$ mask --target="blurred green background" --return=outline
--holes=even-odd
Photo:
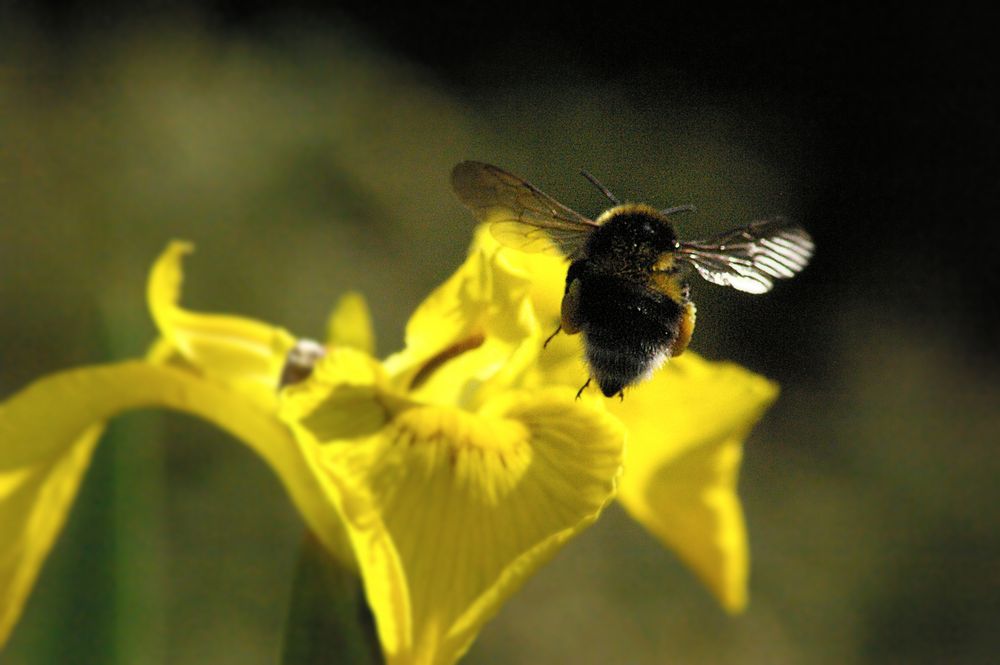
[[[718,13],[678,6],[663,18],[626,5],[553,11],[515,5],[442,4],[386,11],[367,4],[113,3],[107,6],[45,2],[0,8],[0,395],[7,396],[48,371],[142,354],[154,333],[143,303],[146,270],[170,238],[192,239],[199,249],[186,264],[185,304],[278,322],[301,336],[321,337],[330,306],[347,288],[363,291],[372,306],[381,355],[399,347],[408,313],[461,261],[470,238],[470,218],[448,189],[452,164],[470,157],[503,165],[579,211],[596,216],[604,202],[576,172],[586,167],[621,197],[665,206],[694,202],[699,213],[681,219],[681,236],[694,238],[779,212],[802,221],[817,237],[818,257],[801,277],[759,298],[696,283],[699,323],[692,349],[710,358],[735,360],[782,383],[782,397],[748,441],[741,483],[752,544],[751,605],[745,616],[727,617],[686,570],[616,507],[527,584],[483,632],[466,663],[987,663],[1000,658],[1000,521],[996,229],[998,134],[995,63],[981,57],[975,16],[793,9]],[[276,663],[302,523],[269,470],[237,443],[199,422],[172,414],[136,413],[115,421],[1,663]]]

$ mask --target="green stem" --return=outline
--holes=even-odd
[[[356,572],[345,567],[334,557],[329,554],[312,534],[308,532],[303,541],[295,574],[283,648],[282,665],[380,665],[384,663],[378,641],[373,618],[365,599],[361,582]]]

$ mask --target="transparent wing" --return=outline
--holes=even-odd
[[[811,237],[802,227],[783,218],[753,222],[746,227],[736,229],[707,240],[681,243],[678,249],[678,258],[690,264],[709,282],[756,294],[765,293],[773,287],[773,280],[791,278],[808,264],[815,247]]]
[[[490,224],[490,232],[502,245],[529,252],[560,253],[572,259],[581,257],[587,237],[598,225],[593,221],[561,204],[526,181],[495,166],[475,161],[464,161],[455,166],[452,172],[452,186],[458,197],[479,221]]]

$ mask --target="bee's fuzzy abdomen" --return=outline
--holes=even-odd
[[[607,275],[597,275],[582,273],[578,307],[584,335],[587,360],[593,376],[606,396],[617,394],[625,387],[650,376],[669,356],[672,345],[676,339],[682,314],[681,306],[669,298],[629,281]]]

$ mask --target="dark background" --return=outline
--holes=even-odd
[[[835,303],[847,288],[871,306],[897,308],[913,326],[961,336],[979,352],[996,360],[997,308],[993,253],[998,235],[991,218],[998,196],[997,66],[983,16],[968,10],[781,6],[714,9],[685,3],[653,8],[621,3],[575,3],[570,7],[539,7],[531,3],[444,3],[390,7],[367,2],[310,2],[106,3],[15,3],[11,15],[30,24],[57,60],[73,61],[81,50],[111,34],[148,29],[163,23],[192,22],[218,40],[247,40],[280,53],[302,30],[321,41],[325,31],[355,31],[385,54],[416,66],[422,77],[476,108],[520,85],[602,89],[608,85],[644,114],[725,106],[738,116],[739,141],[768,167],[780,169],[785,160],[796,163],[800,214],[822,243],[814,291],[791,291],[783,297],[802,309]],[[552,169],[568,175],[581,166],[568,154]],[[618,177],[621,189],[633,174],[622,158]],[[807,329],[808,344],[821,346],[822,329]],[[761,323],[773,315],[766,305],[758,309]]]
[[[469,662],[983,662],[998,649],[986,618],[997,615],[997,332],[998,70],[985,17],[951,8],[714,8],[688,3],[651,8],[580,3],[558,9],[512,4],[257,3],[14,3],[0,13],[0,92],[7,107],[0,189],[10,203],[0,212],[6,394],[47,370],[141,352],[153,331],[143,320],[141,282],[145,267],[168,238],[184,234],[202,247],[191,263],[190,302],[282,322],[297,332],[319,331],[329,304],[345,288],[361,288],[372,302],[383,355],[399,345],[407,312],[460,261],[470,226],[446,189],[448,166],[467,157],[505,165],[584,214],[599,213],[600,201],[576,172],[586,167],[622,198],[698,205],[689,235],[708,235],[758,216],[783,213],[802,221],[817,239],[818,254],[805,274],[761,299],[696,284],[700,323],[693,349],[710,357],[735,360],[782,382],[784,396],[751,439],[742,480],[755,558],[751,610],[737,620],[722,616],[674,561],[615,511],[536,579],[482,635]],[[155,428],[166,443],[148,464],[162,476],[151,513],[167,517],[143,555],[157,579],[182,571],[178,585],[151,584],[159,608],[132,640],[171,662],[201,662],[241,634],[255,635],[240,662],[264,662],[279,633],[286,569],[295,552],[267,565],[251,554],[275,547],[246,523],[245,557],[200,533],[202,501],[240,530],[228,507],[274,481],[237,447],[189,443],[206,435],[196,424],[130,416],[125,427]],[[68,645],[99,663],[128,652],[120,629],[80,630],[68,585],[81,550],[71,537],[111,528],[93,477],[12,648],[22,662],[44,662],[53,625],[63,626]],[[244,601],[201,598],[220,558],[246,568]],[[132,485],[113,469],[139,447],[112,440],[94,473],[130,498]],[[297,520],[272,486],[276,542],[295,541]],[[221,628],[179,642],[192,603]],[[123,578],[121,559],[102,557],[108,587]],[[121,613],[121,597],[103,612]]]

